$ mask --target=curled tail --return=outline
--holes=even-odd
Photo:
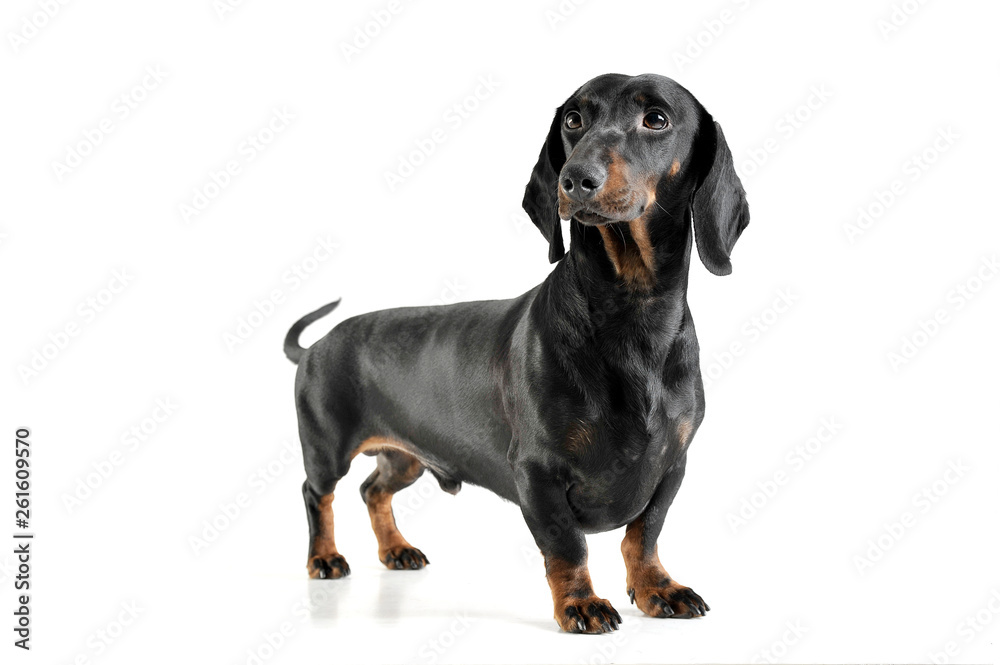
[[[298,339],[303,330],[312,323],[333,311],[339,305],[340,301],[339,299],[306,315],[297,321],[289,330],[284,341],[284,352],[291,362],[297,364],[306,349],[299,344]]]

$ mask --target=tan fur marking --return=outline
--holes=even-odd
[[[655,257],[644,216],[626,223],[618,223],[615,229],[607,225],[598,227],[608,255],[615,269],[617,275],[621,277],[630,288],[642,291],[649,291],[655,283]]]
[[[595,595],[585,559],[582,564],[574,564],[552,557],[545,556],[546,577],[553,597],[554,617],[562,629],[568,632],[581,632],[598,633],[605,632],[603,622],[608,621],[617,624],[621,618],[609,602]],[[584,622],[583,626],[578,625],[578,618]],[[568,612],[572,606],[574,613]]]
[[[320,514],[320,531],[315,541],[313,554],[325,558],[338,553],[334,539],[334,518],[332,508],[332,503],[335,495],[331,493],[321,497],[318,507]]]
[[[680,164],[679,160],[675,160],[672,164],[668,174],[671,177],[676,176],[680,169],[681,164]]]
[[[655,202],[655,187],[650,187],[647,191],[646,213],[639,217],[628,222],[615,223],[614,229],[610,224],[598,227],[607,253],[618,276],[622,278],[629,287],[643,291],[649,291],[655,283],[655,257],[652,244],[649,238],[646,218]],[[627,164],[619,155],[613,154],[608,169],[608,177],[605,183],[603,197],[613,201],[635,196],[630,190]]]
[[[608,166],[608,175],[603,187],[603,191],[602,198],[609,198],[616,199],[629,190],[628,166],[618,153],[614,153]]]
[[[385,562],[390,550],[395,549],[412,547],[408,541],[404,538],[397,528],[391,506],[391,494],[384,492],[374,492],[369,495],[367,502],[372,528],[375,533],[379,545],[378,552],[380,561]]]
[[[412,549],[422,557],[423,555],[404,538],[396,526],[391,504],[393,492],[373,488],[364,493],[364,497],[368,510],[372,528],[377,538],[379,560],[391,568],[401,549]],[[388,450],[402,452],[409,461],[406,468],[393,477],[392,483],[397,486],[404,487],[412,484],[421,473],[424,465],[412,451],[412,447],[396,440],[383,437],[371,437],[364,441],[355,453],[364,452],[370,454]],[[394,557],[392,562],[388,561],[390,553]],[[422,564],[427,565],[426,556]]]
[[[592,433],[587,425],[581,422],[574,422],[569,425],[565,441],[567,450],[578,455],[586,451],[592,444]]]
[[[318,505],[319,513],[319,532],[313,542],[308,567],[310,578],[319,578],[320,569],[312,565],[314,559],[328,560],[339,555],[334,538],[334,520],[332,505],[335,494],[331,493],[321,497]]]
[[[545,565],[546,569],[546,577],[552,593],[554,604],[557,609],[565,603],[567,597],[577,598],[586,597],[593,594],[592,582],[586,565],[575,565],[559,559],[546,557]],[[557,616],[557,621],[561,618]]]
[[[382,449],[394,449],[406,453],[410,455],[414,455],[412,448],[397,440],[379,436],[374,436],[364,440],[352,454],[352,459],[362,453],[366,454],[375,453]]]
[[[665,578],[669,577],[658,558],[658,547],[654,546],[652,554],[647,557],[643,552],[642,540],[644,529],[644,518],[640,517],[626,527],[626,534],[621,545],[622,554],[626,565],[627,575],[627,589],[637,589],[643,587],[655,586]]]
[[[655,280],[655,257],[652,243],[649,237],[647,222],[644,216],[629,222],[629,227],[639,253],[640,264],[633,267],[636,273],[633,281],[642,283],[645,288],[651,288]]]
[[[641,516],[627,526],[621,549],[626,568],[626,589],[640,610],[650,616],[667,616],[657,603],[652,602],[651,597],[657,596],[668,601],[675,614],[705,614],[688,605],[690,598],[684,595],[689,589],[671,579],[659,560],[658,548],[655,544],[650,554],[645,553],[643,545],[645,518]],[[700,597],[696,596],[701,604]]]
[[[623,247],[622,241],[615,231],[612,230],[609,225],[601,225],[598,229],[603,241],[608,256],[614,267],[616,274],[621,275],[621,265],[619,261],[619,255]]]
[[[558,624],[566,631],[574,630],[572,623],[566,616],[566,610],[569,605],[594,597],[592,582],[586,564],[576,565],[558,559],[545,557],[546,578],[549,584],[553,601],[554,617]]]
[[[558,207],[558,216],[563,220],[570,217],[570,210],[572,209],[573,205],[568,196],[563,189],[562,184],[560,180],[557,191]]]
[[[685,419],[680,421],[677,427],[678,438],[682,447],[688,445],[693,429],[693,422],[689,419]]]

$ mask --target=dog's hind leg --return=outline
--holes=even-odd
[[[300,403],[300,431],[306,476],[306,480],[302,487],[310,534],[307,567],[310,578],[340,578],[350,574],[350,568],[346,560],[339,552],[335,544],[333,507],[334,491],[337,483],[347,472],[350,466],[350,455],[346,448],[348,444],[342,430],[331,420],[327,420],[322,428],[318,425],[319,421],[303,399]]]
[[[401,450],[386,448],[380,450],[377,457],[377,468],[360,487],[361,494],[368,508],[372,526],[378,541],[378,557],[389,569],[420,569],[429,563],[425,555],[406,540],[396,526],[391,505],[392,495],[415,482],[423,472],[424,467],[417,458]]]
[[[310,531],[310,543],[307,567],[310,578],[339,578],[350,574],[350,568],[345,558],[338,552],[334,538],[334,521],[332,507],[334,495],[332,491],[322,494],[313,488],[308,480],[303,485],[303,491]]]

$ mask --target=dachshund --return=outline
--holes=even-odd
[[[334,542],[334,489],[359,453],[377,457],[377,466],[360,488],[377,538],[379,559],[390,569],[420,569],[430,562],[396,529],[391,497],[428,470],[446,492],[457,493],[464,481],[483,487],[517,505],[543,557],[557,624],[567,632],[599,633],[617,630],[622,618],[609,601],[595,594],[588,571],[585,534],[626,527],[622,548],[628,598],[650,617],[702,617],[710,608],[696,592],[672,579],[659,560],[656,541],[685,472],[687,450],[703,418],[705,403],[696,333],[686,296],[692,245],[711,274],[729,275],[732,248],[749,221],[749,207],[721,127],[688,90],[666,76],[607,74],[587,82],[558,108],[525,190],[522,207],[548,243],[548,259],[555,267],[542,283],[516,299],[382,310],[347,319],[307,350],[297,340],[306,326],[334,310],[339,300],[303,317],[289,330],[283,350],[297,368],[295,397],[306,476],[303,489],[310,533],[307,569],[312,578],[341,578],[351,570]],[[564,241],[561,221],[569,222],[569,251]]]

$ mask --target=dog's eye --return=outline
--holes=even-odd
[[[657,111],[651,111],[644,116],[643,123],[644,127],[656,130],[664,129],[668,125],[668,121],[665,115]]]
[[[565,116],[564,123],[567,129],[579,129],[582,125],[582,118],[579,113],[575,111],[571,111]]]

